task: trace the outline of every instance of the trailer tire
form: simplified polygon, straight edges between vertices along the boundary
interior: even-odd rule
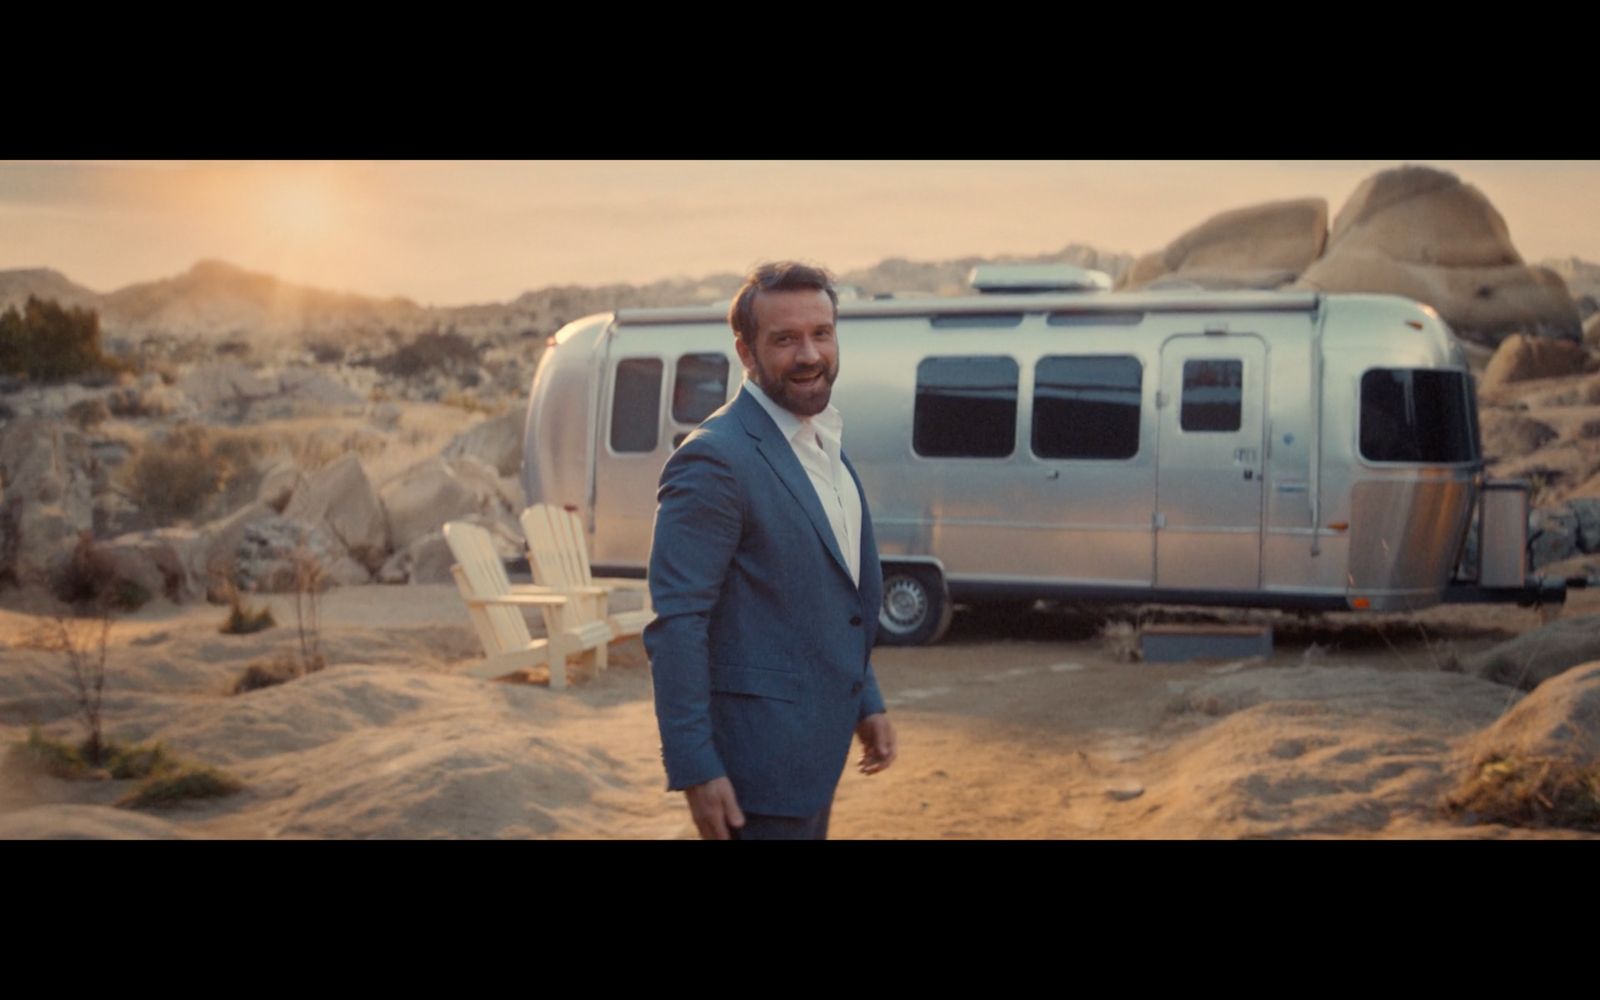
[[[949,627],[953,610],[944,578],[937,568],[923,565],[887,566],[883,580],[883,602],[880,609],[878,639],[884,645],[927,645],[938,641]]]

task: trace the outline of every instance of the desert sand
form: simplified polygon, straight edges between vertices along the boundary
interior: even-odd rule
[[[937,647],[878,649],[875,666],[900,735],[900,760],[873,778],[847,769],[839,789],[831,835],[845,839],[1282,838],[1572,838],[1587,834],[1464,823],[1441,812],[1439,802],[1462,768],[1461,747],[1523,697],[1517,690],[1446,669],[1453,654],[1467,654],[1539,625],[1539,611],[1511,608],[1441,608],[1408,617],[1253,615],[1275,623],[1277,647],[1270,660],[1155,664],[1126,659],[1132,625],[1104,627],[1100,612],[1042,607],[1026,614],[964,613]],[[480,652],[453,586],[339,587],[324,596],[322,638],[328,668],[284,684],[236,695],[228,691],[246,664],[297,647],[292,595],[266,598],[280,625],[252,636],[218,635],[225,608],[155,602],[113,625],[105,704],[106,734],[123,741],[151,740],[240,777],[245,790],[223,798],[138,810],[113,807],[131,781],[61,781],[8,766],[0,776],[0,838],[438,838],[687,839],[694,833],[681,796],[664,791],[647,661],[638,639],[613,644],[610,668],[598,675],[574,664],[570,688],[552,691],[541,676],[497,683],[463,675]],[[0,611],[0,743],[24,740],[31,723],[64,740],[80,736],[61,655],[32,647],[31,635],[49,619],[23,610]],[[1600,613],[1600,593],[1577,591],[1564,616]]]

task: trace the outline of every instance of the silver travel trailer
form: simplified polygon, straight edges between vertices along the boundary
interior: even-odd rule
[[[1396,296],[1300,293],[1060,291],[1032,269],[976,276],[974,284],[999,293],[953,298],[841,299],[838,312],[842,372],[832,398],[845,417],[847,449],[865,486],[884,569],[883,640],[903,644],[935,641],[947,626],[953,601],[1058,599],[1376,611],[1414,610],[1448,600],[1561,601],[1564,590],[1526,579],[1526,490],[1485,482],[1472,381],[1462,350],[1434,309]],[[595,573],[638,577],[647,569],[658,474],[671,452],[695,426],[737,392],[742,376],[724,306],[624,310],[574,321],[552,336],[532,380],[521,478],[528,503],[556,503],[579,512],[589,529]],[[1483,501],[1476,580],[1454,579],[1479,500]]]

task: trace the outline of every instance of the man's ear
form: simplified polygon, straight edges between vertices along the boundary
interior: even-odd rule
[[[754,371],[755,367],[752,350],[741,335],[735,334],[734,338],[736,350],[743,366],[748,371]]]

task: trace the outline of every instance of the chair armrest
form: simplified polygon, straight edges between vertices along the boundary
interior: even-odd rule
[[[648,591],[648,580],[628,578],[594,578],[595,583],[615,590]]]
[[[467,599],[467,603],[473,605],[508,605],[531,606],[558,606],[567,603],[568,597],[556,594],[532,594],[524,593],[503,595],[498,597],[475,597]]]

